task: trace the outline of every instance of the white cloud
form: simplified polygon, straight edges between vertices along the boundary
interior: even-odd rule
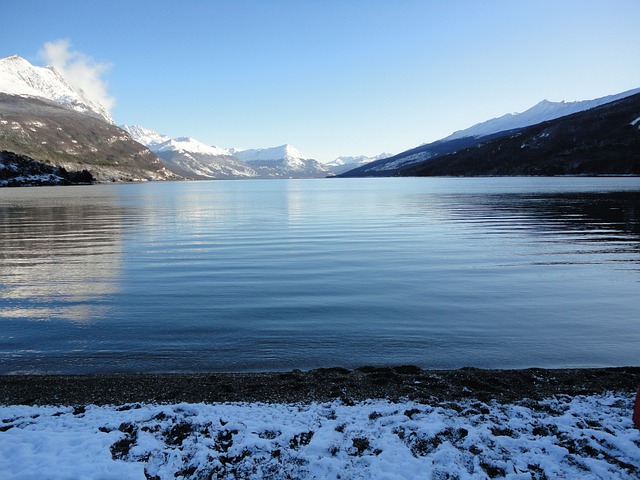
[[[102,106],[109,111],[115,104],[115,98],[108,93],[108,84],[101,76],[110,69],[111,65],[104,63],[98,63],[83,53],[72,50],[69,39],[62,39],[51,42],[47,42],[38,54],[49,66],[53,66],[65,79],[70,85],[87,99]]]

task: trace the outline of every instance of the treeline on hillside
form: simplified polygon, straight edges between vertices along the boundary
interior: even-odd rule
[[[0,186],[34,186],[88,184],[94,183],[95,179],[90,172],[86,170],[78,171],[68,171],[61,167],[57,167],[33,160],[32,158],[7,151],[2,151],[0,154]]]

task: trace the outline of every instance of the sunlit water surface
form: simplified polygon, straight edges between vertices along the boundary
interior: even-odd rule
[[[281,370],[336,366],[417,364],[429,368],[486,367],[498,368],[639,365],[640,354],[640,178],[401,178],[373,179],[226,181],[6,189],[0,191],[0,373],[176,372]]]

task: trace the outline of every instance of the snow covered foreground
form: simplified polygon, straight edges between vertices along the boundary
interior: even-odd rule
[[[559,478],[602,479],[638,478],[640,474],[640,432],[631,424],[632,395],[613,394],[574,397],[562,396],[539,402],[526,401],[515,404],[484,403],[472,401],[431,405],[410,402],[396,403],[380,400],[351,404],[336,402],[305,405],[269,404],[180,404],[170,405],[132,404],[123,406],[51,407],[11,406],[0,407],[0,471],[3,479],[35,479],[256,478],[387,479],[446,478],[475,479],[494,478],[527,479]]]

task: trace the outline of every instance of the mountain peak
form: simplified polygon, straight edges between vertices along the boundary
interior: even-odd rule
[[[15,63],[30,64],[27,60],[18,55],[14,54],[3,58],[0,58],[0,64],[7,63]]]
[[[153,151],[158,147],[168,141],[171,140],[169,136],[163,135],[154,130],[148,129],[139,125],[135,125],[131,126],[127,125],[120,125],[120,128],[127,132],[132,138],[134,140],[146,146]]]
[[[228,149],[221,148],[207,145],[199,141],[192,137],[188,136],[186,137],[178,137],[167,142],[160,147],[157,151],[180,150],[186,152],[217,156],[227,156],[231,154]]]
[[[288,144],[284,144],[276,147],[242,150],[238,150],[233,153],[235,157],[243,161],[267,161],[290,160],[308,160],[307,157],[294,147]]]
[[[520,128],[555,119],[583,111],[639,93],[640,89],[636,89],[590,100],[570,102],[555,102],[544,99],[524,112],[508,114],[479,123],[464,130],[457,131],[441,140],[446,141],[467,137],[479,137],[513,129]]]
[[[208,155],[221,156],[227,156],[231,155],[231,150],[207,145],[190,136],[186,136],[174,138],[160,134],[153,130],[137,125],[130,126],[126,125],[122,125],[119,127],[128,132],[134,140],[146,146],[155,153],[173,151],[178,151]]]
[[[291,145],[287,144],[275,148],[281,148],[287,156],[295,158],[306,159],[306,156],[301,153],[301,152]]]
[[[53,101],[67,108],[101,118],[111,124],[115,124],[106,108],[88,99],[83,93],[77,91],[69,85],[58,71],[52,67],[37,67],[18,55],[0,58],[0,92],[12,95],[17,95],[37,97]]]

